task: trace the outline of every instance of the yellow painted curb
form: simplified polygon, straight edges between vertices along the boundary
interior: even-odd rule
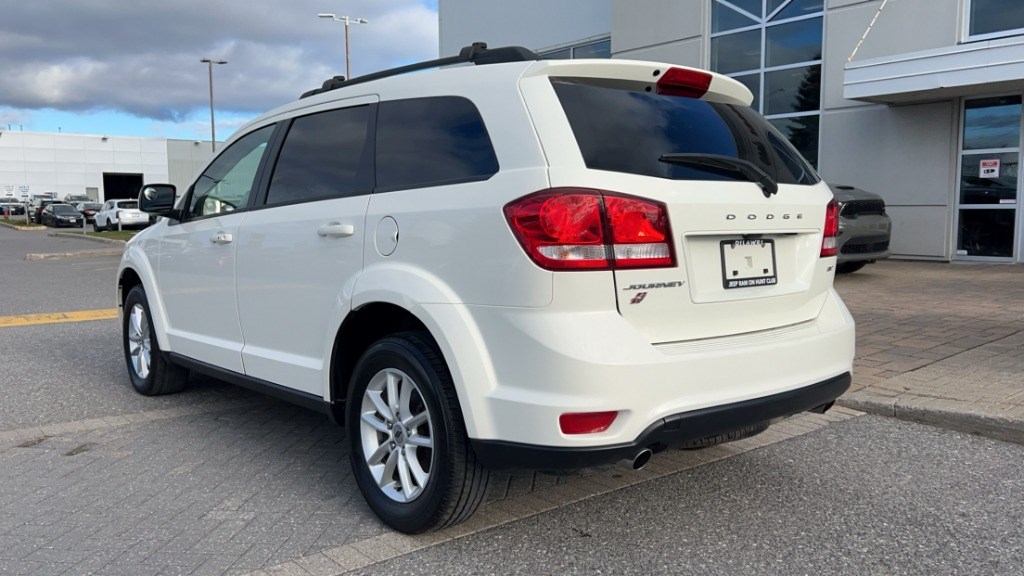
[[[46,324],[106,320],[117,318],[117,309],[97,309],[93,310],[20,315],[10,316],[0,316],[0,328]]]

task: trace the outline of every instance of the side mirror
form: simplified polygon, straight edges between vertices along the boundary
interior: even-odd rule
[[[139,196],[139,209],[144,212],[160,216],[168,217],[175,214],[176,186],[169,184],[147,184],[141,188]]]

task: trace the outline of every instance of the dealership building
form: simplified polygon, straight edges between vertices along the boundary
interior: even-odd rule
[[[817,167],[825,181],[856,186],[884,196],[894,225],[890,249],[898,257],[947,261],[1024,262],[1024,213],[1021,203],[1022,97],[1024,93],[1024,0],[581,0],[497,2],[470,0],[439,0],[440,52],[443,57],[476,40],[492,45],[523,45],[549,58],[607,57],[657,61],[714,70],[746,84],[754,96],[753,105]]]
[[[137,197],[143,182],[173,183],[182,191],[188,187],[193,176],[211,156],[210,141],[179,140],[156,137],[136,137],[30,132],[2,130],[0,134],[0,197],[11,196],[27,199],[34,195],[54,193],[59,199],[71,194],[86,195],[98,201]]]

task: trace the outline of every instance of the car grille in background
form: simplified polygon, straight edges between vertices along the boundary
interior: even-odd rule
[[[842,246],[841,251],[842,254],[862,254],[886,251],[889,246],[889,239],[885,237],[860,238],[857,243],[848,243]]]
[[[884,200],[854,200],[846,202],[843,205],[840,213],[841,217],[854,218],[861,215],[880,215],[885,214],[885,205]]]

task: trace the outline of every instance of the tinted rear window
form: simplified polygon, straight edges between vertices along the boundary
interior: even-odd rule
[[[486,128],[476,106],[467,99],[459,97],[432,97],[382,102],[379,107],[376,146],[377,187],[384,189],[414,188],[487,179],[498,171],[498,162]]]
[[[675,153],[701,153],[722,155],[750,161],[773,177],[779,184],[813,184],[820,181],[811,167],[784,137],[756,112],[746,106],[717,103],[693,98],[666,96],[638,91],[590,85],[576,79],[560,78],[551,81],[565,112],[588,168],[681,180],[731,180],[730,176],[658,161],[661,155]]]
[[[138,201],[121,201],[116,204],[116,208],[127,209],[138,209]]]

